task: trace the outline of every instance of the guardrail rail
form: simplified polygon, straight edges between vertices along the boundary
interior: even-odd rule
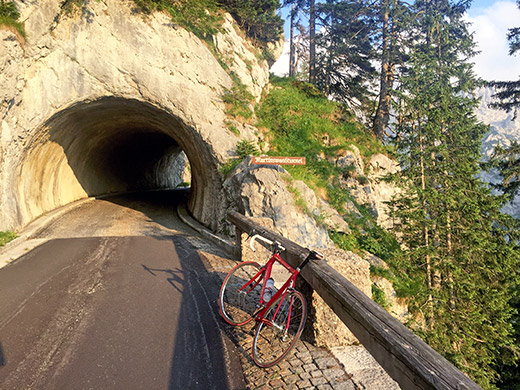
[[[312,262],[302,270],[301,275],[314,291],[318,293],[383,368],[404,390],[413,389],[438,389],[461,390],[480,389],[482,388],[454,366],[422,340],[368,297],[349,281],[324,261]],[[241,238],[242,233],[251,234],[252,230],[271,240],[280,242],[287,250],[281,255],[291,266],[297,266],[308,255],[309,250],[258,224],[251,219],[231,210],[227,216],[229,221],[237,227],[237,246],[241,247]]]

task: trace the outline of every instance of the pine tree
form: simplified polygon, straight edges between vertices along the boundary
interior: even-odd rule
[[[398,263],[416,283],[416,290],[412,298],[411,307],[417,318],[416,329],[427,342],[486,388],[493,388],[497,379],[496,364],[505,349],[513,348],[513,329],[510,319],[514,312],[510,300],[520,260],[508,234],[511,219],[499,212],[503,200],[492,195],[488,187],[478,179],[481,140],[488,128],[477,121],[473,113],[479,101],[472,94],[478,84],[468,60],[474,53],[474,45],[462,16],[468,3],[454,3],[448,0],[418,0],[414,6],[413,44],[410,48],[410,58],[401,78],[399,111],[395,129],[400,138],[397,150],[401,160],[402,171],[400,179],[404,189],[402,196],[393,203],[396,232],[407,249]]]
[[[260,1],[254,0],[217,0],[216,2],[233,15],[233,16],[249,36],[261,42],[275,42],[279,40],[283,32],[283,22],[276,12],[280,5],[279,0],[264,0]]]
[[[304,10],[308,12],[309,16],[308,22],[309,30],[309,34],[308,38],[309,44],[308,72],[309,82],[315,85],[316,81],[316,4],[315,0],[284,0],[283,6],[291,5],[295,6],[292,12],[297,13]],[[290,46],[291,44],[291,53],[295,51],[294,43],[291,39]]]
[[[323,27],[317,37],[318,54],[316,61],[316,86],[335,100],[345,102],[350,106],[367,106],[370,94],[368,86],[375,77],[375,70],[372,64],[373,56],[370,38],[373,33],[373,29],[370,16],[370,10],[364,1],[354,0],[341,1],[329,0],[325,3],[320,4],[318,11],[320,23]]]
[[[380,0],[373,9],[375,14],[374,21],[374,25],[378,27],[375,37],[378,46],[377,50],[379,53],[378,59],[380,63],[380,86],[378,99],[372,127],[372,130],[375,136],[382,140],[385,136],[385,131],[389,123],[394,85],[398,66],[405,62],[404,38],[409,32],[407,27],[410,23],[407,3],[397,0]]]
[[[505,147],[497,146],[494,151],[491,161],[491,166],[498,168],[503,180],[497,187],[508,195],[510,199],[520,192],[520,143],[517,141],[513,141],[509,146]]]
[[[492,162],[499,170],[504,180],[500,188],[512,197],[518,192],[520,185],[520,143],[514,142],[507,147],[496,147]],[[514,118],[517,115],[517,111],[520,107],[520,80],[516,81],[502,82],[491,82],[490,84],[496,88],[497,92],[495,96],[497,100],[490,106],[504,110],[508,112],[514,111]],[[509,42],[510,50],[509,54],[513,55],[520,52],[520,27],[510,29],[507,37]],[[520,0],[516,1],[520,9]]]

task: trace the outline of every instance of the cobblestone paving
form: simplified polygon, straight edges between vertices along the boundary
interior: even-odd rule
[[[329,350],[317,347],[303,340],[299,340],[295,347],[288,356],[277,365],[266,369],[256,366],[251,357],[251,349],[255,328],[254,321],[242,327],[233,327],[222,322],[223,327],[238,349],[248,389],[257,389],[261,390],[274,389],[293,390],[310,389],[327,390],[331,389],[338,390],[357,390],[358,388],[351,379],[351,375],[346,372]],[[216,282],[220,283],[237,262],[228,258],[225,254],[201,242],[193,243],[199,248],[199,252],[213,270],[213,274],[217,276]]]
[[[248,384],[248,389],[285,389],[289,390],[312,389],[329,390],[327,389],[350,390],[356,389],[349,376],[328,350],[318,348],[300,339],[292,352],[276,366],[265,369],[256,366],[250,357],[252,340],[254,333],[254,325],[247,325],[241,328],[233,329],[233,332],[239,340],[239,344],[242,346],[241,359],[245,377]]]

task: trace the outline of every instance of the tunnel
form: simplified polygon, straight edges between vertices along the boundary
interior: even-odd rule
[[[219,176],[217,172],[217,164],[212,157],[210,146],[204,143],[199,134],[168,111],[143,101],[113,97],[106,97],[91,101],[79,102],[58,112],[47,120],[28,142],[18,169],[17,191],[19,212],[22,221],[29,221],[48,211],[82,198],[131,192],[173,188],[185,180],[185,168],[188,164],[191,173],[191,188],[188,206],[196,218],[211,227],[219,195],[212,193],[219,185]]]

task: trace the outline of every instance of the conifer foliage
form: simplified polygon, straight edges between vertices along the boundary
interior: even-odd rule
[[[514,111],[515,118],[520,108],[520,79],[516,81],[497,81],[489,83],[496,88],[497,92],[495,96],[497,100],[490,105],[493,107],[502,109],[508,112]],[[520,54],[520,27],[510,29],[507,36],[509,43],[510,50],[509,55]],[[520,0],[517,0],[518,7],[520,8]]]
[[[373,32],[372,21],[370,10],[365,1],[353,0],[342,1],[328,0],[327,2],[320,4],[319,10],[321,29],[317,37],[317,44],[320,49],[317,54],[316,65],[316,86],[336,100],[348,103],[349,107],[358,106],[367,106],[370,95],[369,86],[375,75],[375,69],[372,64],[373,56],[371,41],[371,36]]]
[[[417,282],[411,306],[416,316],[415,328],[428,343],[486,388],[494,388],[499,377],[495,366],[504,359],[514,359],[514,354],[504,354],[504,350],[515,350],[511,318],[514,313],[510,300],[518,275],[519,255],[509,234],[510,218],[500,213],[502,199],[493,196],[487,186],[478,179],[481,139],[488,129],[476,120],[473,112],[479,101],[472,94],[478,84],[468,60],[474,53],[474,45],[462,16],[468,3],[455,3],[449,0],[417,0],[414,7],[413,45],[410,49],[410,58],[404,70],[399,91],[400,100],[398,118],[395,128],[398,139],[397,150],[401,160],[402,172],[399,179],[407,191],[393,203],[393,215],[396,219],[395,229],[407,249],[399,260],[400,268]]]

